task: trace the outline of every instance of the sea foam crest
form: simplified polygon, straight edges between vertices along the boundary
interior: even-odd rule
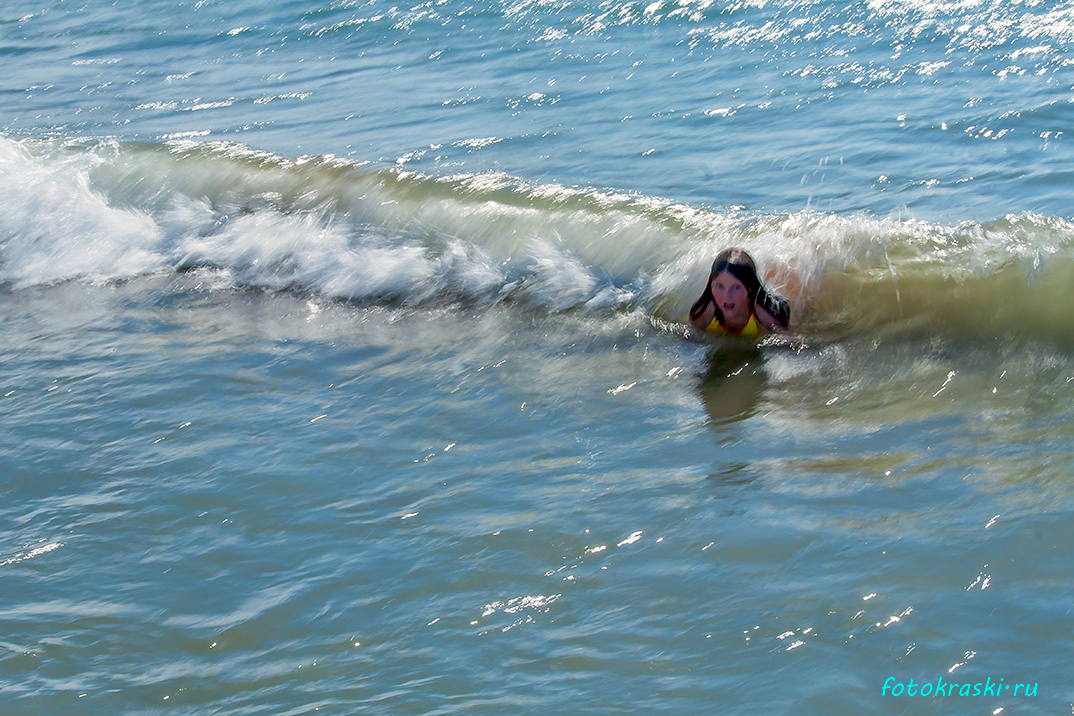
[[[21,144],[0,137],[0,194],[6,198],[0,214],[0,281],[16,287],[44,284],[79,277],[100,280],[123,278],[157,270],[165,260],[158,252],[162,232],[150,216],[136,209],[113,207],[88,185],[87,171],[94,162],[92,155],[81,153],[47,162],[36,160]]]
[[[766,285],[790,300],[794,325],[807,333],[918,332],[993,334],[1008,331],[1066,335],[1066,309],[1074,300],[1074,225],[1065,219],[1027,214],[949,226],[902,217],[844,216],[811,212],[757,214],[738,209],[716,211],[645,196],[529,182],[499,174],[436,177],[322,157],[287,159],[233,145],[189,142],[143,147],[12,142],[0,137],[0,188],[10,200],[0,211],[0,280],[14,288],[74,279],[110,280],[163,271],[208,268],[232,286],[305,292],[329,299],[405,304],[519,302],[552,311],[602,312],[638,307],[663,322],[680,323],[704,284],[713,256],[728,246],[742,246],[755,257]]]

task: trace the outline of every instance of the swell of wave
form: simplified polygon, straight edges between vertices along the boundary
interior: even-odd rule
[[[153,273],[205,269],[217,274],[216,285],[308,293],[329,300],[406,305],[516,303],[543,311],[596,313],[640,309],[661,323],[681,324],[716,252],[730,245],[745,247],[756,259],[769,286],[790,300],[797,330],[807,334],[962,334],[973,336],[1033,335],[1074,340],[1065,309],[1074,301],[1074,225],[1062,218],[1025,215],[947,226],[898,217],[844,216],[808,212],[786,215],[756,215],[740,209],[711,210],[646,196],[530,182],[500,174],[435,177],[329,157],[282,158],[232,144],[185,142],[139,146],[0,139],[0,189],[8,199],[0,211],[0,280],[10,290],[74,280],[108,282]]]

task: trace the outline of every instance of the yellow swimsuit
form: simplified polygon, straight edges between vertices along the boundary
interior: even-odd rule
[[[761,328],[752,312],[748,322],[741,332],[735,333],[728,330],[714,318],[706,330],[717,335],[727,335],[753,338],[762,336]]]

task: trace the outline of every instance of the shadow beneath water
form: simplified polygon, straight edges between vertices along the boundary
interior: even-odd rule
[[[754,347],[737,347],[722,347],[709,353],[699,387],[699,391],[713,426],[724,425],[746,419],[754,413],[762,393],[767,383],[767,377],[763,368],[764,354],[761,349]]]

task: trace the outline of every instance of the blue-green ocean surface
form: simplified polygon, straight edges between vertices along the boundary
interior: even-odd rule
[[[236,714],[1064,714],[1074,709],[1071,655],[1074,528],[1074,3],[1039,0],[918,1],[388,2],[383,1],[15,2],[0,9],[0,713],[17,715]],[[757,342],[697,337],[684,323],[716,252],[731,245],[749,249],[769,286],[791,302],[792,331]]]

